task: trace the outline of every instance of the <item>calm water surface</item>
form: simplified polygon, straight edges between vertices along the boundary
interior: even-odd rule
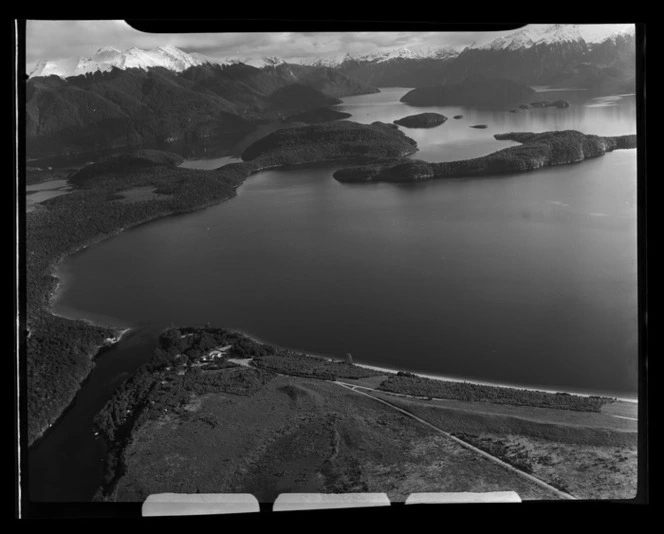
[[[193,214],[170,217],[123,233],[70,258],[61,268],[64,285],[55,310],[67,316],[96,318],[131,325],[145,320],[183,325],[207,323],[243,330],[270,342],[316,353],[335,355],[351,352],[356,361],[464,378],[575,391],[635,395],[637,375],[636,228],[636,150],[615,152],[581,164],[498,178],[442,180],[413,185],[337,183],[331,176],[336,166],[316,166],[297,170],[264,172],[247,179],[234,200]],[[479,156],[513,144],[494,140],[493,132],[573,129],[605,135],[635,133],[634,97],[598,100],[580,92],[556,92],[554,98],[568,98],[574,103],[568,110],[482,111],[462,107],[416,108],[397,102],[405,89],[385,89],[381,93],[348,98],[338,108],[360,122],[391,121],[409,114],[434,110],[451,118],[435,129],[403,129],[421,146],[415,157],[437,162]],[[488,124],[487,131],[468,128],[477,123]]]

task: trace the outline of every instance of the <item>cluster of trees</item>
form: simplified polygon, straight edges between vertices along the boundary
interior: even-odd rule
[[[490,438],[480,438],[473,434],[468,434],[463,433],[453,433],[454,436],[477,447],[502,460],[525,473],[532,474],[534,470],[532,462],[524,446],[520,445],[510,447],[503,440]]]
[[[263,370],[244,367],[224,361],[207,366],[190,368],[183,374],[179,373],[179,368],[171,365],[177,355],[205,351],[223,344],[228,344],[248,339],[241,334],[214,328],[175,328],[165,331],[160,337],[158,346],[150,361],[143,365],[118,387],[111,398],[95,417],[95,426],[105,439],[109,447],[103,486],[106,492],[110,491],[115,480],[121,475],[123,467],[123,452],[134,431],[150,420],[154,420],[169,412],[180,410],[189,402],[191,394],[202,395],[210,393],[227,393],[246,396],[254,394],[273,378],[274,374]]]
[[[423,397],[441,398],[468,401],[531,406],[579,411],[599,412],[603,405],[613,402],[611,398],[595,396],[585,397],[561,393],[551,393],[521,389],[476,384],[465,382],[454,382],[431,379],[402,372],[391,376],[380,385],[378,389],[385,391]]]

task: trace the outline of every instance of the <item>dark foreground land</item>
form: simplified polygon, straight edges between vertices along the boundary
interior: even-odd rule
[[[256,342],[241,334],[213,328],[184,328],[163,332],[155,357],[122,386],[95,419],[110,447],[105,480],[96,500],[113,501],[141,501],[152,492],[250,492],[262,502],[271,502],[281,492],[386,492],[393,502],[403,501],[411,492],[462,491],[515,491],[525,500],[552,500],[565,498],[565,493],[578,498],[633,498],[636,490],[636,421],[611,415],[616,400],[598,397],[590,404],[581,397],[569,396],[565,410],[527,406],[529,391],[515,390],[503,396],[514,400],[500,405],[467,385],[457,385],[457,391],[469,390],[475,401],[458,400],[439,389],[440,398],[423,399],[380,390],[402,389],[394,377],[417,380],[413,375],[389,375],[347,363],[309,356]],[[470,448],[468,443],[491,455],[490,459]]]

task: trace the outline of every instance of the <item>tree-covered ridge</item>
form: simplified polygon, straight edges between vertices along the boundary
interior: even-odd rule
[[[186,139],[194,140],[218,136],[225,133],[250,131],[260,120],[280,118],[284,111],[284,103],[291,112],[302,111],[336,102],[339,96],[375,92],[375,88],[321,67],[303,67],[295,69],[260,69],[241,64],[223,66],[210,64],[193,67],[179,74],[163,68],[118,70],[62,79],[55,76],[32,78],[26,84],[26,151],[32,157],[82,152],[108,148],[154,144]],[[307,98],[295,98],[295,90],[286,88],[293,85],[306,88]]]
[[[447,178],[497,175],[534,170],[549,166],[576,163],[587,159],[601,156],[613,150],[636,148],[636,135],[630,135],[611,137],[588,135],[573,130],[538,133],[509,133],[493,135],[497,140],[512,140],[522,144],[507,148],[482,157],[450,162],[432,163],[419,160],[387,161],[381,164],[341,169],[333,173],[336,180],[343,182],[360,182],[375,181],[398,182],[412,182],[435,178]]]
[[[256,141],[241,154],[244,161],[258,161],[266,165],[285,165],[338,160],[367,160],[400,157],[417,151],[416,141],[409,138],[395,126],[377,122],[367,125],[346,121],[335,122],[280,129]]]
[[[78,186],[85,186],[90,180],[99,175],[115,172],[123,173],[128,170],[135,170],[157,166],[177,166],[185,160],[179,155],[174,153],[156,150],[144,149],[108,157],[82,168],[70,177],[70,182]]]

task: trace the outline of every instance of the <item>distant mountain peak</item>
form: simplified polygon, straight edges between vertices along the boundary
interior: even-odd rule
[[[460,53],[451,47],[439,47],[433,48],[431,47],[415,49],[407,47],[401,47],[395,49],[356,56],[347,53],[341,62],[348,61],[367,62],[382,63],[394,60],[409,60],[432,59],[450,59],[457,56]]]
[[[110,46],[104,46],[106,47],[102,47],[97,50],[96,55],[104,54],[108,53],[117,54],[121,54],[122,52],[114,47]]]
[[[580,31],[579,25],[569,25],[555,24],[553,25],[529,25],[487,42],[480,41],[472,44],[467,48],[482,50],[505,50],[512,51],[520,49],[524,49],[543,44],[551,44],[567,42],[582,42],[583,38]]]
[[[122,69],[137,68],[145,70],[155,67],[162,67],[173,71],[180,72],[190,67],[210,63],[215,63],[215,61],[200,54],[189,54],[170,44],[150,49],[143,49],[136,47],[131,47],[123,52],[111,46],[102,47],[91,57],[67,58],[55,61],[39,61],[28,75],[34,77],[55,75],[64,78],[101,72],[106,72],[114,68]]]

